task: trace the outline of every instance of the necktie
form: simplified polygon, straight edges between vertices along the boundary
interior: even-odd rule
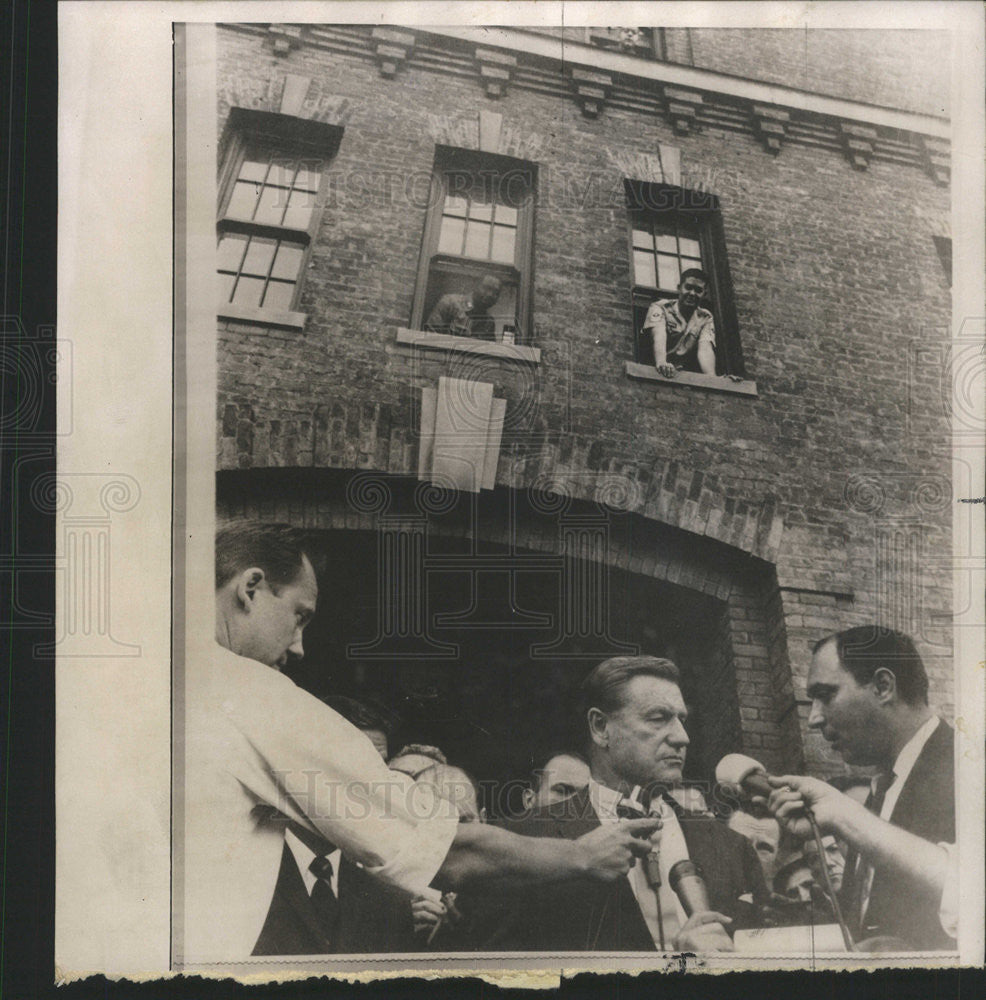
[[[857,896],[855,902],[855,913],[860,933],[867,933],[863,924],[870,897],[874,873],[874,869],[858,857],[854,886]],[[879,816],[883,808],[886,796],[896,777],[897,776],[891,771],[878,775],[864,804],[869,811]]]
[[[316,878],[311,894],[311,901],[328,942],[333,942],[338,918],[339,904],[331,884],[334,869],[328,858],[324,856],[316,856],[311,863],[309,869]]]

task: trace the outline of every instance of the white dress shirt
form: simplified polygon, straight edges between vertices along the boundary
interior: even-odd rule
[[[284,823],[271,823],[257,806],[270,807],[333,844],[370,873],[414,894],[422,893],[438,872],[457,831],[457,810],[427,787],[388,769],[367,737],[345,719],[271,667],[238,656],[216,644],[189,654],[185,690],[186,713],[184,735],[184,798],[176,803],[183,840],[176,864],[175,895],[175,958],[178,963],[193,965],[223,964],[248,959],[264,924],[277,879],[284,842]]]
[[[316,876],[311,870],[311,865],[317,855],[299,838],[290,830],[285,830],[285,842],[294,857],[305,886],[306,892],[310,896],[318,880]],[[339,867],[342,856],[342,851],[337,848],[324,856],[332,866],[332,876],[330,882],[333,894],[338,898],[339,892]]]
[[[664,826],[651,837],[651,842],[659,847],[659,866],[661,877],[659,892],[665,945],[668,950],[672,950],[674,940],[687,918],[679,899],[669,885],[669,873],[674,864],[689,857],[683,833],[676,815],[670,806],[658,797],[651,803],[651,812],[662,816]],[[626,875],[656,947],[660,948],[660,934],[657,902],[653,888],[648,884],[641,858]],[[619,820],[617,809],[624,798],[619,792],[590,779],[589,786],[590,802],[601,823],[613,823]]]

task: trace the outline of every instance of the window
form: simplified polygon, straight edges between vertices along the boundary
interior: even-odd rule
[[[239,318],[273,317],[296,311],[303,271],[320,220],[326,169],[339,144],[340,128],[275,114],[235,109],[231,113],[220,180],[217,264],[221,313]]]
[[[655,27],[613,27],[607,28],[591,27],[586,30],[590,44],[650,59],[666,60],[666,51],[664,29]]]
[[[699,268],[709,275],[709,285],[702,306],[712,312],[716,329],[716,361],[718,374],[744,375],[718,198],[710,194],[666,185],[627,181],[625,185],[628,205],[634,339],[634,360],[643,364],[654,365],[653,345],[642,329],[648,307],[657,299],[676,299],[681,274],[691,268]]]
[[[492,319],[492,337],[497,341],[529,343],[532,282],[533,207],[536,188],[536,166],[508,157],[440,147],[436,155],[430,204],[423,237],[423,246],[411,322],[412,329],[422,330],[442,296],[452,294],[468,296],[482,279],[490,274],[500,280],[500,296],[488,311]]]

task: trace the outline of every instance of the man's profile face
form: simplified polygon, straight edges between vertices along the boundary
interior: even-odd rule
[[[705,294],[706,288],[706,284],[702,279],[691,276],[680,282],[678,290],[679,303],[690,309],[697,307]]]
[[[607,716],[606,735],[608,739],[607,752],[610,764],[616,774],[629,784],[645,786],[652,783],[675,784],[681,780],[689,738],[683,726],[688,714],[678,685],[672,681],[648,675],[639,675],[631,678],[622,691],[622,702],[619,708]]]
[[[772,817],[756,817],[742,810],[732,813],[727,822],[727,826],[744,837],[752,844],[760,862],[766,880],[770,883],[775,872],[780,839],[780,829],[778,821]]]
[[[588,763],[566,754],[560,754],[548,760],[543,769],[538,790],[531,793],[528,805],[538,807],[550,805],[565,800],[588,785],[590,777]]]
[[[880,704],[877,699],[874,684],[858,684],[853,675],[842,666],[835,642],[827,642],[814,654],[808,676],[807,693],[812,702],[807,726],[818,731],[849,764],[869,765],[882,763],[883,747]]]
[[[318,590],[314,571],[308,559],[304,558],[301,570],[293,582],[272,587],[264,578],[253,591],[246,615],[242,622],[238,653],[281,670],[287,663],[290,656],[303,657],[302,633],[315,612]]]

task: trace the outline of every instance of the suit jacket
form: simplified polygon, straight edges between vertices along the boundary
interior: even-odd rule
[[[924,746],[902,788],[888,821],[932,843],[955,843],[954,730],[942,720]],[[956,941],[945,934],[939,919],[940,899],[931,897],[912,880],[888,875],[877,869],[874,874],[869,901],[862,926],[855,929],[858,937],[888,935],[899,937],[916,950],[955,949]],[[844,898],[851,900],[856,890],[854,874],[843,887]]]
[[[574,880],[538,888],[513,899],[512,906],[499,900],[496,915],[487,917],[488,937],[480,946],[500,950],[577,951],[653,951],[657,950],[627,877],[608,883],[586,880]],[[675,807],[690,857],[703,869],[711,908],[735,919],[732,929],[759,925],[757,908],[738,897],[749,894],[757,904],[765,902],[768,895],[759,861],[749,842],[711,817],[688,814]],[[584,789],[570,798],[506,825],[515,833],[530,836],[550,836],[576,839],[601,824],[590,803],[588,789]]]
[[[414,951],[415,947],[409,895],[372,877],[344,857],[340,863],[338,886],[339,914],[337,929],[333,935],[327,935],[312,904],[294,855],[285,843],[277,882],[265,923],[253,952],[254,955],[308,955]]]

